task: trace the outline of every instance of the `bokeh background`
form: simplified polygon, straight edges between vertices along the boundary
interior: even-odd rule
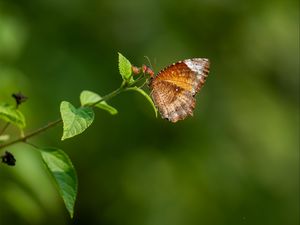
[[[79,178],[79,190],[74,219],[70,220],[61,199],[41,162],[38,152],[28,146],[20,144],[7,148],[17,157],[17,165],[13,168],[0,164],[0,225],[74,224],[117,225],[280,225],[299,225],[299,3],[295,0],[255,0],[251,1],[225,0],[127,0],[102,1],[98,0],[0,0],[0,101],[12,101],[11,92],[21,91],[30,98],[21,108],[27,119],[27,132],[59,117],[59,104],[63,99],[79,106],[79,93],[86,89],[104,95],[118,87],[121,81],[117,66],[117,51],[121,52],[136,65],[147,63],[144,56],[151,58],[156,72],[169,64],[182,59],[196,57],[208,57],[211,61],[211,71],[205,86],[197,97],[197,107],[192,118],[174,124],[155,118],[151,107],[142,96],[135,93],[123,93],[109,102],[119,110],[118,116],[112,116],[103,111],[97,111],[95,123],[83,135],[61,142],[62,126],[57,127],[32,140],[36,145],[60,147],[69,154],[77,170]],[[19,135],[17,130],[11,127],[7,131],[13,136]]]

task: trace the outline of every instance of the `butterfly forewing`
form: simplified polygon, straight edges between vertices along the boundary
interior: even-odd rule
[[[205,81],[209,71],[209,62],[207,59],[197,58],[181,61],[171,65],[160,72],[158,74],[150,83],[151,93],[152,98],[160,113],[162,117],[174,122],[185,119],[187,116],[192,115],[195,107],[195,100],[194,96],[200,89],[203,85]]]

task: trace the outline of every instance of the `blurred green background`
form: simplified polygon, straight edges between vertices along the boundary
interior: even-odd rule
[[[255,0],[251,1],[225,0],[127,0],[98,1],[94,0],[0,0],[0,101],[12,101],[11,92],[21,91],[30,98],[21,108],[27,119],[27,132],[59,117],[59,101],[66,100],[79,106],[79,93],[85,89],[104,95],[118,87],[121,81],[117,67],[117,51],[122,52],[135,66],[146,62],[145,55],[156,61],[154,68],[156,72],[167,65],[182,59],[196,57],[208,57],[211,61],[211,71],[205,86],[197,97],[197,107],[192,118],[173,124],[161,119],[156,119],[150,106],[143,97],[135,93],[124,93],[109,102],[119,110],[118,116],[111,116],[103,111],[97,111],[95,123],[81,136],[61,142],[62,126],[57,127],[32,140],[36,145],[60,147],[69,154],[77,170],[79,178],[79,192],[75,210],[75,218],[70,220],[62,202],[36,151],[28,146],[21,144],[7,148],[17,157],[17,166],[13,168],[0,164],[0,225],[70,224],[133,225],[285,225],[299,225],[299,3],[295,0]],[[19,133],[11,126],[8,131],[13,137]]]

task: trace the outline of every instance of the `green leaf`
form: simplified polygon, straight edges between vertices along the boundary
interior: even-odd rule
[[[128,80],[133,77],[131,77],[132,71],[132,69],[130,61],[126,58],[120,53],[118,53],[119,59],[119,71],[123,79],[124,80],[128,81]]]
[[[101,100],[102,98],[102,97],[95,93],[87,90],[85,90],[81,92],[80,97],[80,101],[82,106],[88,106],[92,105],[97,102]],[[104,101],[101,101],[94,106],[107,111],[112,115],[114,115],[118,113],[117,109],[109,105]]]
[[[0,103],[0,119],[1,119],[14,125],[20,128],[21,129],[25,128],[26,124],[24,115],[14,106],[6,103],[2,103],[1,105]]]
[[[94,119],[94,113],[91,107],[81,107],[77,109],[70,103],[66,101],[63,101],[60,106],[61,118],[62,116],[63,124],[63,133],[62,140],[64,140],[68,138],[70,138],[81,133],[89,127],[92,123]]]
[[[39,148],[43,161],[45,164],[47,169],[50,173],[54,179],[60,194],[71,217],[73,217],[75,200],[76,200],[78,183],[76,172],[74,167],[70,159],[67,154],[63,151],[59,149],[53,148]]]
[[[151,98],[143,89],[136,87],[130,87],[132,88],[128,88],[125,90],[132,91],[136,91],[143,95],[148,101],[152,106],[153,109],[155,113],[156,118],[157,116],[157,108],[156,108],[154,103],[153,102]]]

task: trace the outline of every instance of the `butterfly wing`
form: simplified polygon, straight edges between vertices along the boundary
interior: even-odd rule
[[[185,119],[187,116],[192,115],[194,110],[196,101],[194,97],[204,84],[209,71],[209,60],[200,58],[196,58],[194,59],[188,59],[171,65],[163,70],[152,80],[150,84],[150,88],[152,89],[151,96],[160,113],[162,117],[174,122]]]

